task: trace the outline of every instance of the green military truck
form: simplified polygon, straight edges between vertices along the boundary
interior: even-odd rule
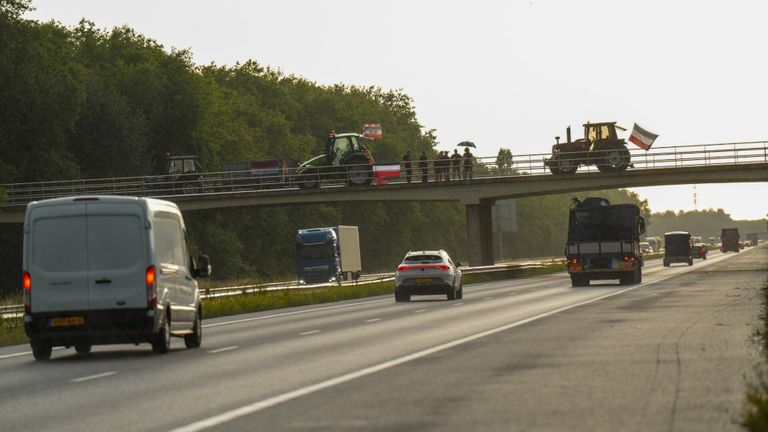
[[[569,213],[569,222],[568,237],[565,249],[567,269],[574,287],[589,286],[592,280],[618,279],[622,285],[642,282],[643,253],[640,248],[640,235],[645,232],[645,223],[638,206],[631,204],[611,205],[606,198],[586,198],[583,202],[575,198]]]

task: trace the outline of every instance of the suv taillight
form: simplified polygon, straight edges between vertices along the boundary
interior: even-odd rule
[[[145,279],[147,291],[147,306],[150,310],[156,308],[157,304],[156,277],[156,270],[154,265],[150,265],[146,270],[146,275]]]
[[[427,268],[433,268],[445,271],[449,270],[451,266],[444,264],[419,264],[415,265],[401,265],[397,267],[397,272],[402,272],[414,269]]]
[[[27,315],[31,314],[31,277],[28,272],[24,271],[23,274],[23,295],[24,313]]]

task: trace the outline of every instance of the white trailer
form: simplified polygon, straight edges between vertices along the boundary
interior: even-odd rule
[[[358,280],[362,269],[360,251],[359,234],[357,226],[344,226],[340,225],[335,228],[337,236],[339,255],[340,260],[341,274],[344,280]]]

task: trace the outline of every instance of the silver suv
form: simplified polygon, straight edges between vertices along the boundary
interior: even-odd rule
[[[407,253],[402,262],[397,268],[395,276],[395,301],[400,302],[410,301],[411,295],[422,295],[445,294],[448,300],[461,299],[463,295],[463,289],[461,279],[460,263],[454,263],[448,254],[443,250],[428,250],[426,251],[411,251]]]

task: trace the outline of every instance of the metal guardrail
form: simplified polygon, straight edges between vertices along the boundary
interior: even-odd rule
[[[271,283],[199,289],[201,298],[210,298],[232,296],[269,291],[324,288],[338,286],[334,283],[301,285],[295,282],[276,282]],[[468,267],[461,269],[463,275],[478,274],[538,268],[563,261],[558,258],[527,261],[490,266]],[[342,281],[343,286],[351,286],[361,283],[381,282],[394,280],[394,273],[380,273],[374,274],[362,275],[359,281]],[[23,316],[23,305],[0,306],[0,318],[5,319]]]
[[[252,176],[250,171],[201,173],[194,184],[178,182],[158,182],[156,176],[89,179],[0,184],[0,194],[4,191],[6,200],[0,207],[17,206],[33,201],[58,197],[78,195],[115,195],[169,197],[176,196],[241,192],[276,191],[288,191],[298,189],[302,179],[293,168],[286,175],[272,176]],[[648,151],[637,149],[629,150],[633,170],[768,163],[768,141],[686,145],[670,147],[658,147]],[[504,157],[474,157],[470,176],[464,174],[463,159],[456,161],[463,165],[457,169],[450,165],[451,159],[426,160],[428,183],[438,182],[435,167],[442,168],[450,181],[489,178],[502,178],[537,175],[553,175],[543,161],[552,154],[537,153]],[[320,187],[336,187],[348,185],[349,171],[354,171],[355,166],[347,166],[340,173],[337,166],[332,179],[324,179]],[[411,181],[418,184],[421,180],[420,161],[413,160],[412,164]],[[406,167],[401,163],[400,177],[386,179],[387,184],[401,184],[406,182]],[[596,172],[598,167],[591,165],[578,167],[579,172]],[[325,176],[319,172],[330,167],[320,167],[304,176]],[[569,160],[566,154],[560,154],[562,160]],[[383,184],[377,187],[387,187]]]

